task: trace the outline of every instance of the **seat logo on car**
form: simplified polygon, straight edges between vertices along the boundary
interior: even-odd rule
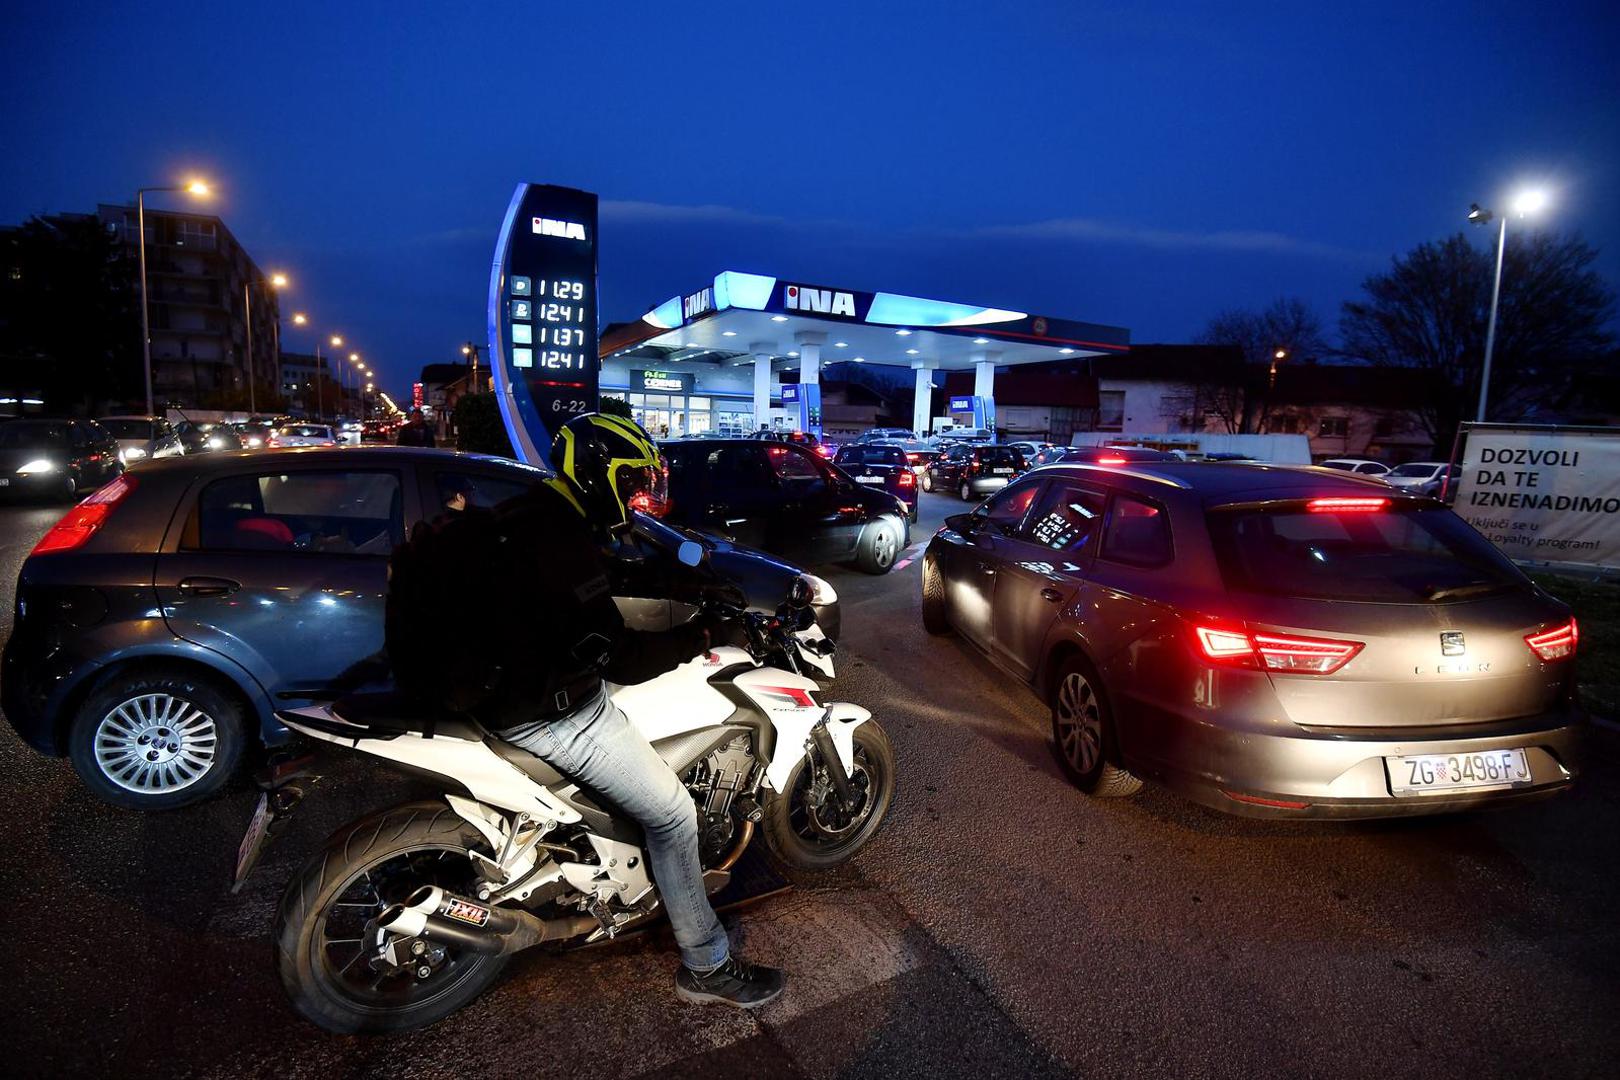
[[[1464,634],[1456,631],[1440,632],[1440,638],[1442,655],[1448,657],[1465,655],[1466,652]]]

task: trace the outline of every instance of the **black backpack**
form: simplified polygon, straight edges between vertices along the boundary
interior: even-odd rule
[[[458,712],[468,712],[492,698],[501,681],[512,641],[509,634],[518,612],[507,610],[519,597],[500,583],[513,581],[523,570],[515,564],[518,545],[507,542],[498,514],[483,508],[470,507],[434,524],[420,523],[391,557],[385,619],[386,649],[397,687],[424,702]]]

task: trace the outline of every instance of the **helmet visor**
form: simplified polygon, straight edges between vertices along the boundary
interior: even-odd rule
[[[667,465],[661,464],[627,467],[621,474],[621,493],[629,510],[661,518],[667,514],[670,508],[668,493],[668,476]]]

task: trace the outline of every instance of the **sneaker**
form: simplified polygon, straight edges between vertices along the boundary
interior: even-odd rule
[[[773,1000],[783,992],[785,976],[782,970],[749,964],[733,955],[718,967],[707,973],[699,973],[683,965],[676,975],[675,988],[677,996],[688,1002],[700,1004],[718,1003],[744,1009],[758,1008]]]

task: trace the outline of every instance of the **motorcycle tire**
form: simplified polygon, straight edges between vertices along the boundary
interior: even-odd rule
[[[340,828],[289,884],[278,907],[274,935],[278,972],[292,1005],[303,1016],[328,1031],[343,1034],[380,1034],[419,1029],[452,1014],[479,996],[501,975],[509,956],[474,953],[443,945],[443,956],[427,978],[418,980],[412,970],[388,975],[365,988],[371,973],[366,970],[366,942],[353,946],[356,955],[336,971],[349,952],[334,949],[343,939],[326,934],[333,915],[350,922],[376,916],[386,904],[400,901],[420,884],[436,884],[466,894],[472,890],[473,868],[465,853],[476,849],[492,855],[482,835],[441,801],[402,804]],[[346,894],[376,902],[377,910],[339,913],[337,907],[360,908],[360,902],[339,903]],[[390,877],[384,872],[404,860],[405,870]]]
[[[783,793],[773,795],[764,808],[763,829],[769,853],[781,868],[800,870],[828,870],[845,864],[879,831],[892,804],[895,782],[895,755],[887,735],[875,720],[866,720],[853,731],[856,771],[851,780],[864,785],[866,798],[847,821],[837,820],[822,822],[804,798],[812,785],[808,759],[801,759],[788,778]]]

